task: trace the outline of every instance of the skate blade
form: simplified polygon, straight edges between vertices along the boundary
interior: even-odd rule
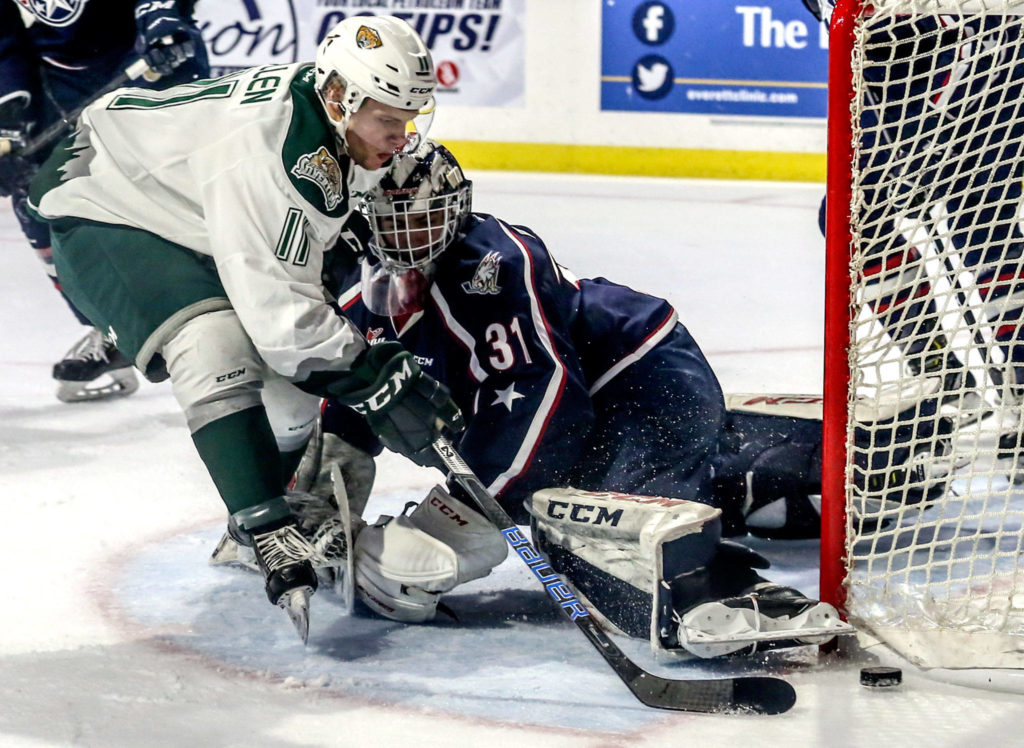
[[[309,622],[309,602],[313,589],[309,587],[300,587],[288,591],[279,598],[278,605],[285,610],[291,620],[304,644],[308,644]]]
[[[236,542],[229,534],[225,532],[211,555],[208,563],[212,566],[228,566],[244,568],[248,570],[256,572],[260,571],[252,549],[243,546]]]
[[[122,369],[103,374],[97,379],[83,382],[58,380],[57,399],[63,402],[69,403],[93,401],[127,396],[135,392],[139,386],[138,380],[133,370],[129,369]]]

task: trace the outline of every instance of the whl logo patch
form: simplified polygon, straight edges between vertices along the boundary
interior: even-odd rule
[[[340,204],[342,197],[342,187],[341,168],[336,160],[325,147],[321,146],[316,152],[302,155],[290,171],[297,177],[311,181],[319,187],[324,196],[326,208],[331,211]]]

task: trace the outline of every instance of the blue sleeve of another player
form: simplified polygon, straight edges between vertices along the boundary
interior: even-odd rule
[[[29,95],[34,105],[38,103],[40,87],[38,75],[38,63],[30,40],[14,3],[5,1],[0,4],[0,117],[6,109],[3,105],[16,99],[25,99],[21,92]],[[0,121],[0,126],[10,126],[17,123]]]
[[[460,449],[467,462],[509,511],[519,515],[522,500],[534,490],[553,485],[576,463],[595,416],[569,332],[574,290],[562,279],[540,241],[493,219],[473,231],[461,245],[457,269],[447,268],[445,288],[435,285],[434,298],[451,333],[470,354],[470,380],[476,383],[475,391],[468,394],[467,430],[462,434]]]

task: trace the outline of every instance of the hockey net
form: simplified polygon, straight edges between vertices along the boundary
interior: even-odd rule
[[[1020,412],[1023,391],[1009,359],[1024,361],[1024,347],[1014,353],[1013,341],[1021,337],[1024,276],[1020,227],[1024,128],[1024,0],[840,0],[830,23],[829,122],[824,466],[823,471],[822,598],[838,604],[858,629],[923,668],[1024,668],[1024,482]]]

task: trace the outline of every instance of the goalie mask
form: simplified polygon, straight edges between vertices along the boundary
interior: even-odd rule
[[[410,123],[408,148],[412,150],[427,133],[435,105],[433,94],[437,83],[430,51],[409,24],[393,16],[355,16],[343,20],[330,31],[318,47],[315,63],[315,89],[339,139],[344,139],[350,119],[368,98],[399,109],[417,111],[419,115]],[[341,120],[336,118],[338,109],[341,115]]]
[[[368,193],[362,207],[374,235],[369,244],[370,251],[380,261],[379,265],[363,264],[362,300],[373,313],[385,315],[408,314],[419,310],[433,276],[435,261],[456,238],[459,228],[471,210],[472,183],[464,175],[454,156],[443,146],[432,140],[425,140],[414,152],[398,154],[378,185]]]

